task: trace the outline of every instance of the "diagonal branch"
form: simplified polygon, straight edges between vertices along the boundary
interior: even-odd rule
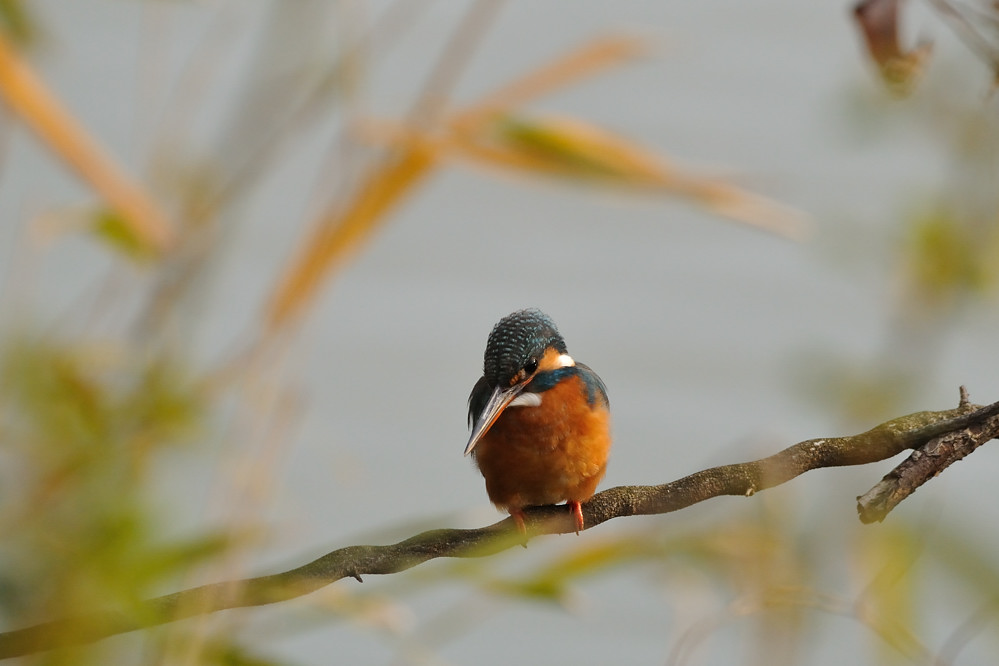
[[[242,580],[210,584],[151,599],[133,614],[95,613],[89,616],[64,618],[0,634],[0,658],[8,658],[64,646],[87,643],[116,634],[227,609],[270,604],[302,596],[348,576],[360,580],[364,574],[393,574],[438,557],[484,557],[522,543],[510,518],[482,529],[434,529],[389,546],[352,546],[335,550],[313,561],[286,572]],[[804,440],[764,459],[707,469],[660,486],[621,486],[602,491],[582,506],[587,529],[617,517],[668,513],[722,495],[748,496],[783,483],[815,468],[866,464],[888,459],[908,449],[938,448],[938,441],[972,431],[980,443],[999,436],[999,401],[983,408],[962,401],[958,408],[935,412],[920,412],[890,420],[866,432],[852,436]],[[530,536],[575,532],[575,522],[562,505],[530,508],[526,520]]]
[[[994,438],[999,427],[999,415],[992,415],[981,421],[975,421],[962,428],[954,429],[935,437],[913,451],[910,456],[887,475],[868,492],[857,498],[859,518],[865,523],[884,520],[888,513],[923,484],[940,473],[950,465],[962,459],[987,442]],[[962,404],[967,404],[967,394],[962,386]]]

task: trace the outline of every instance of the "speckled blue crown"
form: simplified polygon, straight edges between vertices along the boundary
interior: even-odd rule
[[[566,345],[553,320],[540,310],[532,308],[514,312],[500,320],[494,327],[489,336],[484,357],[484,377],[493,386],[507,383],[525,364],[533,356],[540,358],[546,348],[551,347],[555,349],[561,354],[567,353]]]

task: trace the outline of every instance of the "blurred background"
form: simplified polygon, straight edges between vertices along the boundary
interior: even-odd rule
[[[129,614],[140,600],[199,584],[285,570],[346,544],[393,542],[433,527],[479,527],[498,520],[472,462],[465,458],[467,395],[480,374],[485,338],[496,320],[519,307],[540,306],[556,320],[574,357],[593,367],[609,386],[616,442],[604,486],[664,483],[706,467],[762,457],[802,439],[859,432],[905,412],[954,408],[963,383],[978,404],[999,400],[995,339],[999,266],[999,125],[995,95],[999,25],[993,3],[885,3],[859,23],[845,2],[598,2],[271,1],[7,0],[0,3],[0,617],[4,630],[105,608]],[[921,489],[880,525],[860,526],[854,502],[897,463],[813,472],[751,499],[721,498],[672,515],[614,520],[577,536],[547,537],[482,561],[434,561],[402,574],[342,581],[309,596],[269,607],[224,612],[21,660],[33,664],[842,664],[978,664],[996,661],[999,588],[995,450],[987,446]]]

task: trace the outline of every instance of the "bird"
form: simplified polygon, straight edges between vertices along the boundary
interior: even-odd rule
[[[605,384],[593,370],[572,358],[553,320],[541,310],[530,308],[516,311],[502,318],[490,331],[484,355],[483,374],[470,393],[468,419],[471,433],[463,454],[472,456],[485,481],[489,501],[512,516],[519,532],[526,536],[524,508],[566,502],[574,520],[577,534],[585,528],[581,504],[592,496],[605,473],[611,445],[609,403]]]

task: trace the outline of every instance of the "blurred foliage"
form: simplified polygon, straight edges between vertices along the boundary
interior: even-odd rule
[[[868,55],[877,66],[882,82],[891,94],[901,97],[911,95],[920,82],[935,48],[933,42],[922,35],[912,47],[902,46],[903,18],[912,7],[902,0],[861,0],[854,5],[853,14]],[[970,53],[991,70],[993,89],[999,82],[999,16],[994,2],[987,0],[972,0],[968,2],[955,2],[951,0],[936,0],[929,4]]]
[[[868,642],[873,664],[951,663],[936,658],[951,645],[956,652],[994,622],[999,606],[999,574],[987,551],[976,549],[963,534],[938,524],[896,518],[874,530],[858,524],[838,525],[836,534],[827,533],[825,509],[817,518],[797,509],[792,487],[757,497],[753,507],[729,507],[724,518],[703,526],[694,521],[661,519],[637,529],[621,526],[610,534],[591,533],[586,539],[557,549],[542,562],[502,574],[503,563],[517,559],[519,549],[495,559],[458,561],[419,574],[422,587],[460,578],[489,595],[501,609],[522,602],[551,604],[569,613],[588,614],[587,596],[591,581],[637,570],[647,585],[643,595],[662,603],[661,633],[670,649],[668,664],[703,663],[712,642],[735,642],[741,663],[775,666],[807,663],[809,643],[835,618],[855,624],[853,654],[863,653]],[[926,638],[928,625],[939,622],[940,608],[927,595],[927,572],[936,565],[931,556],[952,572],[947,587],[964,587],[962,599],[978,610],[975,631],[966,632],[962,623],[946,622],[939,628],[951,633],[939,651]],[[411,654],[432,654],[464,630],[480,612],[461,606],[422,620],[406,632],[410,640],[402,642],[400,662]]]
[[[900,0],[864,0],[854,5],[854,18],[863,37],[868,53],[877,66],[883,82],[889,92],[900,97],[908,96],[915,88],[923,74],[928,60],[932,53],[932,43],[923,42],[912,48],[907,49],[900,44],[899,27]]]
[[[716,214],[797,240],[804,235],[805,215],[769,199],[718,180],[706,178],[668,164],[663,157],[618,134],[571,117],[544,118],[522,114],[518,109],[538,97],[593,74],[612,64],[621,64],[641,54],[641,44],[633,38],[605,37],[589,41],[553,61],[532,70],[467,107],[449,114],[435,100],[447,91],[437,89],[452,83],[458,65],[445,57],[438,64],[429,84],[404,120],[393,122],[364,122],[367,137],[385,148],[378,159],[364,166],[363,175],[344,199],[334,201],[325,209],[276,289],[268,308],[268,329],[271,333],[295,321],[330,276],[345,265],[345,261],[386,222],[392,209],[444,162],[444,158],[455,156],[494,168],[510,169],[526,177],[539,173],[558,176],[584,184],[603,183],[658,191],[689,198]],[[478,2],[468,14],[474,20],[478,8],[490,6],[490,2]],[[471,40],[459,31],[453,43],[460,45]]]
[[[688,199],[718,215],[796,240],[806,238],[809,226],[806,214],[767,198],[735,186],[721,179],[700,174],[675,164],[629,138],[571,117],[549,117],[519,114],[509,114],[497,118],[495,124],[481,129],[482,138],[470,135],[466,126],[459,145],[478,160],[528,173],[533,172],[558,176],[579,184],[624,187],[640,192],[664,193]]]
[[[903,200],[895,202],[898,214],[887,219],[869,219],[843,239],[851,247],[843,271],[863,273],[862,262],[890,262],[893,272],[890,283],[876,286],[888,295],[878,324],[883,331],[879,345],[859,357],[836,357],[819,348],[801,355],[794,368],[811,368],[795,374],[804,394],[827,415],[832,404],[847,428],[885,419],[907,408],[922,386],[934,384],[943,345],[972,315],[991,311],[999,294],[999,188],[995,187],[999,138],[999,117],[994,112],[996,98],[982,99],[981,82],[960,68],[968,63],[940,63],[941,74],[925,78],[918,93],[902,102],[867,93],[853,111],[851,131],[864,142],[885,141],[909,134],[923,137],[942,169],[937,181],[912,183]],[[857,236],[867,228],[888,228],[893,245],[870,253],[858,244]]]
[[[912,297],[918,301],[915,305],[933,310],[946,309],[955,299],[965,295],[972,297],[986,295],[994,286],[994,266],[999,259],[999,246],[995,239],[999,239],[999,225],[985,228],[993,238],[977,238],[980,234],[952,213],[935,209],[918,216],[910,223],[907,246],[904,250],[905,272],[909,281]]]
[[[232,412],[255,424],[279,412],[279,401],[248,397],[247,384],[280,375],[255,353],[267,345],[236,349],[221,369],[192,362],[175,333],[191,331],[204,278],[256,183],[280,166],[281,147],[332,117],[338,120],[331,161],[318,169],[324,197],[312,217],[279,220],[301,247],[277,282],[256,335],[265,340],[307,311],[316,294],[388,220],[393,208],[451,156],[532,176],[543,172],[587,184],[599,181],[678,194],[714,212],[790,236],[800,236],[801,216],[767,199],[684,170],[631,139],[567,114],[540,116],[525,109],[537,97],[633,59],[640,51],[634,39],[596,38],[454,113],[441,103],[480,33],[459,27],[412,110],[372,138],[348,102],[381,53],[362,48],[373,40],[387,51],[410,26],[422,3],[396,3],[363,34],[324,35],[335,2],[271,3],[253,61],[232,97],[224,133],[204,146],[193,136],[201,86],[232,90],[231,80],[218,83],[201,51],[178,88],[187,111],[166,116],[147,180],[131,179],[45,87],[16,48],[5,52],[5,98],[62,163],[92,189],[101,202],[87,230],[123,261],[114,276],[138,294],[138,315],[111,298],[94,308],[116,311],[124,326],[88,326],[88,314],[53,333],[44,326],[0,335],[0,616],[9,627],[108,609],[134,615],[136,601],[185,585],[202,564],[227,575],[240,552],[233,536],[245,526],[180,539],[162,535],[169,522],[150,491],[159,465],[172,454],[187,453],[186,465],[205,465],[207,441]],[[398,598],[457,578],[492,599],[539,602],[572,612],[590,580],[644,566],[652,594],[680,620],[670,626],[670,663],[688,664],[694,651],[731,625],[749,625],[747,663],[796,664],[825,614],[848,618],[873,637],[875,663],[930,663],[935,655],[922,638],[930,609],[923,583],[929,553],[963,587],[971,614],[940,651],[952,655],[994,619],[999,603],[999,573],[990,552],[978,551],[965,533],[895,521],[891,527],[865,528],[836,544],[784,494],[782,503],[757,498],[754,510],[682,529],[668,519],[638,529],[589,533],[525,571],[503,574],[495,558],[457,562],[393,578],[391,597],[382,588],[324,592],[310,611],[374,625],[422,658],[476,619],[459,605],[436,618],[411,620]],[[899,297],[886,317],[900,322],[876,360],[832,359],[809,385],[833,386],[843,412],[866,423],[895,411],[931,363],[934,327],[921,324],[946,319],[960,304],[992,297],[999,274],[999,190],[965,175],[988,173],[997,136],[981,105],[954,112],[954,95],[935,95],[949,106],[925,115],[926,134],[943,137],[962,177],[940,185],[931,205],[897,221]],[[193,663],[259,666],[282,663],[252,652],[234,623],[193,622],[148,633],[142,648],[110,642],[38,655],[31,663]],[[0,37],[21,48],[40,32],[27,2],[0,0]],[[829,559],[842,563],[846,552],[850,572],[829,574]],[[914,328],[931,334],[898,344]],[[246,440],[237,454],[252,459]],[[345,175],[331,184],[326,171]]]
[[[953,526],[940,525],[934,530],[941,538],[925,541],[927,554],[934,559],[934,563],[947,572],[953,580],[961,586],[961,591],[972,603],[962,610],[962,620],[943,644],[940,651],[940,660],[944,663],[954,663],[959,653],[974,639],[981,635],[992,641],[992,652],[999,652],[999,632],[993,630],[999,618],[999,564],[992,544],[983,544],[981,540],[972,539],[962,530]]]
[[[160,207],[143,186],[130,177],[49,88],[21,52],[23,46],[11,41],[0,30],[0,97],[12,113],[56,155],[102,197],[110,208],[118,212],[120,225],[132,227],[130,231],[136,242],[148,246],[151,251],[162,251],[172,243],[173,230]]]
[[[100,210],[94,216],[94,232],[97,237],[114,249],[135,260],[144,262],[152,259],[156,256],[154,250],[136,236],[132,227],[123,219],[121,215],[112,210]]]
[[[29,46],[38,36],[38,26],[32,14],[23,0],[0,0],[0,31],[10,37],[12,41],[22,46]]]
[[[150,505],[145,486],[160,451],[182,445],[203,432],[204,403],[179,359],[163,356],[135,358],[122,348],[71,342],[33,332],[7,339],[0,363],[0,431],[4,472],[0,476],[0,530],[5,536],[0,543],[0,614],[19,624],[67,615],[87,615],[97,607],[125,612],[198,561],[217,556],[225,546],[224,540],[212,536],[163,544],[158,533],[159,518]],[[80,664],[84,658],[75,653],[67,659]]]
[[[890,526],[871,535],[859,534],[853,554],[858,581],[868,581],[854,603],[855,613],[882,640],[876,644],[881,654],[876,661],[883,664],[925,660],[927,651],[920,641],[921,632],[916,623],[923,620],[918,610],[922,607],[916,583],[921,580],[918,568],[920,546],[915,532],[896,526]]]
[[[610,141],[592,128],[575,123],[570,120],[548,119],[536,119],[507,116],[499,123],[498,132],[502,139],[533,153],[568,174],[574,174],[582,178],[592,177],[620,179],[626,182],[634,180],[640,182],[648,177],[649,165],[647,160],[636,160],[637,151],[624,151],[619,141]]]

